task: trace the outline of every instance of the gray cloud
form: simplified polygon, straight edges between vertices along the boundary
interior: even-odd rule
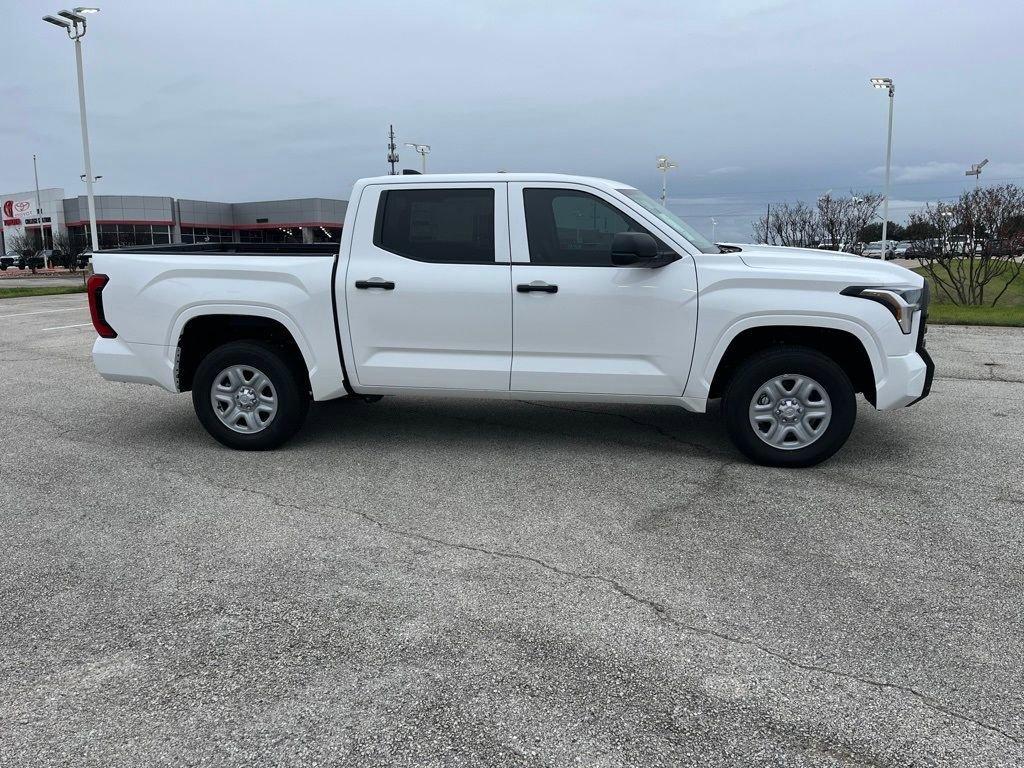
[[[110,0],[90,23],[85,52],[95,167],[105,192],[172,195],[231,200],[314,195],[345,196],[354,178],[383,172],[387,124],[394,122],[401,142],[414,139],[432,144],[431,168],[438,171],[547,170],[610,176],[657,194],[661,186],[653,158],[667,152],[681,167],[669,179],[675,208],[684,214],[719,218],[719,237],[748,237],[750,220],[770,200],[813,199],[826,190],[880,188],[874,168],[884,160],[885,97],[866,83],[873,74],[891,74],[897,81],[894,162],[899,167],[893,196],[921,200],[954,194],[965,185],[959,159],[991,156],[992,179],[998,162],[1024,176],[1024,153],[1017,134],[1024,119],[1017,52],[1024,13],[1019,1],[993,0],[980,5],[938,0],[923,13],[916,5],[867,0],[854,7],[803,0],[754,0],[717,4],[513,0],[432,2],[283,2]],[[0,190],[31,187],[31,154],[40,155],[41,182],[78,192],[81,162],[71,44],[39,18],[56,6],[28,0],[5,6],[1,124],[4,148]],[[721,205],[692,205],[687,198],[721,198]]]

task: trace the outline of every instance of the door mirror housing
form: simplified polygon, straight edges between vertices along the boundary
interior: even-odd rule
[[[679,258],[674,254],[666,254],[659,251],[658,244],[654,237],[645,232],[620,232],[613,236],[611,251],[611,259],[613,264],[617,266],[625,266],[660,267]]]

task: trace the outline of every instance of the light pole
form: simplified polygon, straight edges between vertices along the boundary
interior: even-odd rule
[[[86,34],[87,24],[86,15],[98,12],[99,8],[77,7],[73,11],[61,10],[57,16],[48,15],[43,17],[44,21],[64,29],[70,39],[74,41],[75,47],[80,117],[87,192],[91,247],[94,252],[99,250],[98,241],[93,188],[93,177],[89,144],[84,87],[84,81],[81,39]]]
[[[713,226],[712,235],[712,243],[714,243],[716,239],[717,220],[712,216],[711,221]]]
[[[882,250],[882,260],[887,259],[887,232],[889,196],[891,160],[894,93],[893,79],[886,77],[870,78],[871,86],[878,89],[887,89],[889,98],[888,121],[888,130],[886,156],[885,187],[883,205]]]
[[[976,193],[980,185],[980,177],[983,167],[988,164],[989,160],[987,158],[979,163],[972,164],[971,168],[965,172],[966,176],[974,175],[976,182]],[[972,248],[976,248],[976,216],[972,214]],[[977,200],[974,204],[977,205]]]
[[[943,243],[942,244],[943,250],[947,252],[951,251],[950,220],[954,215],[953,211],[944,210],[939,213],[945,220],[945,225],[941,234]]]
[[[662,183],[661,202],[663,206],[666,206],[667,198],[667,174],[668,170],[677,168],[677,164],[669,159],[667,156],[662,155],[657,158],[656,163],[656,168],[662,172]]]
[[[407,142],[405,146],[412,148],[421,155],[422,165],[422,173],[426,175],[427,169],[427,155],[430,153],[431,149],[430,145]]]
[[[36,204],[36,217],[39,228],[41,239],[41,244],[43,249],[47,249],[45,231],[43,224],[43,210],[41,204],[41,200],[39,187],[37,163],[37,156],[33,153],[33,164],[35,184]],[[51,246],[53,233],[51,228]]]

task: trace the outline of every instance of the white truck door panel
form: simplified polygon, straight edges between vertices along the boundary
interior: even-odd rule
[[[510,183],[508,192],[512,258],[513,351],[511,389],[517,391],[602,394],[681,396],[690,370],[697,320],[696,271],[689,255],[660,268],[610,266],[610,240],[615,231],[645,228],[604,193],[581,185],[550,183]],[[529,206],[524,206],[524,189],[538,191]],[[606,250],[608,264],[596,267]]]
[[[406,387],[508,391],[511,360],[511,309],[506,184],[427,184],[368,186],[363,192],[356,217],[344,288],[356,381],[362,387]]]

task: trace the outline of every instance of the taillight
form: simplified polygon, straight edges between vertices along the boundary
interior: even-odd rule
[[[87,280],[87,292],[92,323],[99,336],[106,338],[117,338],[117,333],[105,320],[102,296],[102,291],[110,278],[104,274],[94,274]]]

